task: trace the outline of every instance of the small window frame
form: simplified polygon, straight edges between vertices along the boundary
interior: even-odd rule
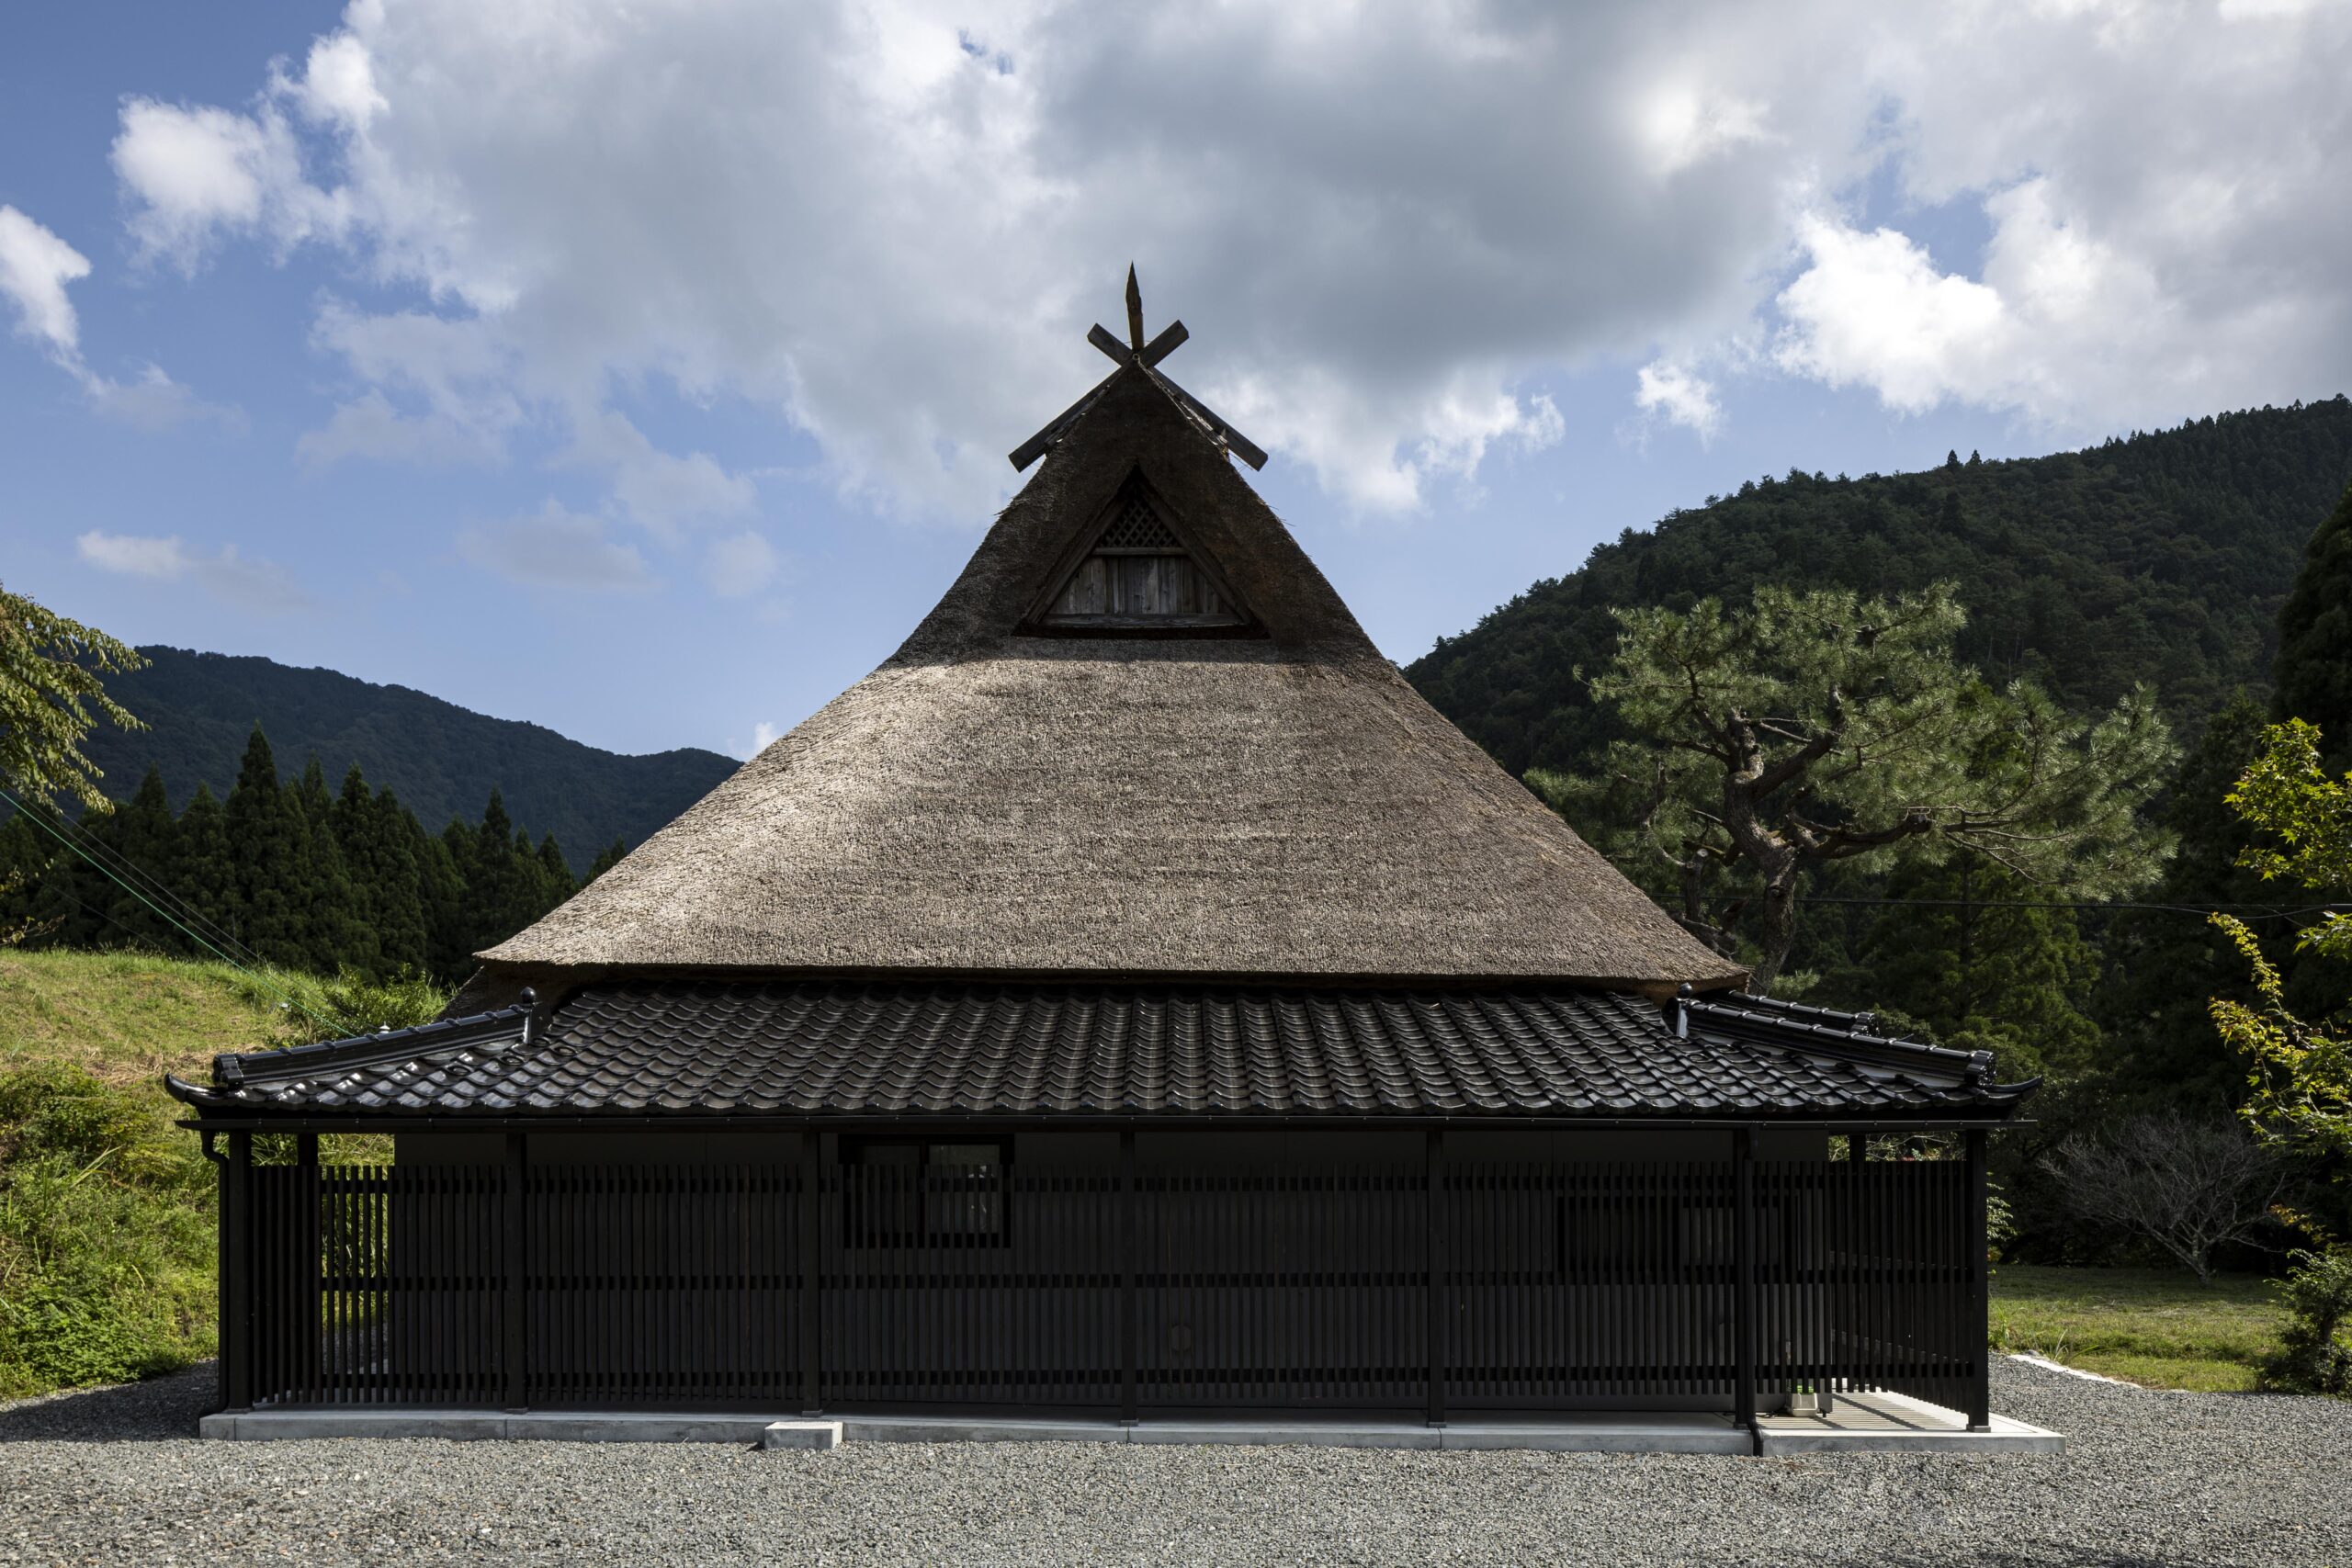
[[[865,1157],[875,1150],[911,1148],[918,1153],[912,1168],[919,1173],[910,1224],[903,1215],[877,1222],[860,1212],[861,1196],[854,1183],[844,1179],[842,1186],[842,1232],[844,1247],[855,1249],[874,1248],[1001,1247],[1011,1245],[1012,1140],[1007,1135],[928,1136],[896,1134],[842,1134],[838,1159],[844,1170],[876,1163]],[[934,1168],[933,1151],[944,1147],[992,1147],[996,1156],[988,1166],[998,1173],[993,1226],[988,1229],[960,1230],[935,1225],[922,1175]]]
[[[1136,467],[1115,486],[1091,523],[1056,562],[1019,623],[1018,635],[1046,637],[1253,639],[1269,635],[1252,609],[1234,590],[1213,558]],[[1216,617],[1171,616],[1107,616],[1080,620],[1052,618],[1063,586],[1098,547],[1124,510],[1129,495],[1137,493],[1176,540],[1185,558],[1232,613]]]

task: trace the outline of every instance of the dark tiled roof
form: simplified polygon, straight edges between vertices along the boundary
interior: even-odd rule
[[[209,1089],[172,1081],[173,1092],[199,1109],[478,1115],[975,1113],[1266,1113],[1663,1116],[2007,1113],[2023,1090],[1990,1084],[1965,1055],[1794,1021],[1781,1043],[1765,1040],[1770,1012],[1746,1007],[1738,1038],[1713,1031],[1692,1006],[1690,1032],[1679,1036],[1656,1006],[1622,995],[1580,990],[1404,991],[854,982],[676,983],[593,985],[526,1031],[525,1009],[300,1051],[221,1058]]]

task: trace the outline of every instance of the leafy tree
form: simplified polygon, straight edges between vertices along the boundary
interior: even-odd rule
[[[2332,770],[2352,766],[2352,488],[2347,488],[2338,504],[2311,539],[2301,569],[2278,615],[2279,649],[2274,664],[2274,720],[2300,718],[2316,727],[2335,748],[2326,761]]]
[[[2164,1106],[2219,1111],[2235,1107],[2245,1093],[2245,1066],[2214,1033],[2209,1005],[2217,995],[2249,1003],[2256,998],[2233,947],[2192,912],[2263,902],[2267,897],[2260,878],[2237,863],[2245,835],[2243,825],[2224,799],[2261,750],[2264,716],[2260,705],[2243,694],[2216,716],[2169,780],[2160,824],[2175,837],[2176,852],[2145,900],[2155,907],[2110,916],[2101,942],[2106,971],[2092,1010],[2110,1043],[2101,1063],[2102,1089],[2127,1108],[2149,1111]]]
[[[105,800],[97,786],[100,772],[83,752],[82,742],[101,716],[126,730],[144,727],[106,693],[100,676],[139,669],[145,661],[141,655],[106,635],[47,610],[29,598],[0,591],[0,784],[20,795],[44,803],[62,794],[88,807]]]
[[[2338,1156],[2352,1156],[2352,1009],[2340,998],[2326,1016],[2309,1021],[2290,1008],[2281,976],[2246,924],[2228,914],[2215,914],[2212,921],[2228,934],[2253,970],[2256,1003],[2216,998],[2211,1012],[2222,1038],[2252,1060],[2251,1095],[2244,1112],[2255,1125],[2274,1136]],[[2332,779],[2321,765],[2320,731],[2299,718],[2266,730],[2264,750],[2227,798],[2242,818],[2267,839],[2244,851],[2240,863],[2267,881],[2285,880],[2313,890],[2352,887],[2352,773]],[[2352,958],[2352,916],[2338,910],[2300,932],[2297,950],[2332,959]]]
[[[2033,884],[2088,894],[2130,888],[2154,876],[2166,848],[2134,815],[2173,758],[2167,729],[2143,692],[2133,692],[2097,724],[2072,719],[2030,682],[1996,692],[1953,657],[1952,641],[1966,619],[1949,583],[1918,592],[1867,601],[1850,591],[1758,587],[1746,613],[1703,599],[1685,614],[1659,607],[1618,610],[1621,637],[1613,662],[1588,683],[1630,737],[1611,746],[1601,778],[1589,784],[1537,770],[1528,781],[1547,801],[1592,825],[1623,863],[1672,874],[1684,926],[1728,955],[1738,952],[1735,921],[1754,903],[1754,990],[1766,992],[1790,954],[1804,886],[1825,865],[1898,851],[1932,863],[1965,849]],[[1710,912],[1724,883],[1739,897],[1728,913]]]
[[[2051,902],[2034,885],[1973,852],[1961,852],[1939,863],[1917,859],[1899,865],[1883,886],[1890,903],[1861,944],[1874,1005],[1920,1022],[1938,1042],[1961,1050],[1991,1050],[2004,1079],[2082,1073],[2093,1064],[2100,1048],[2100,1029],[2083,1010],[2098,976],[2098,954],[2081,936],[2073,910]]]

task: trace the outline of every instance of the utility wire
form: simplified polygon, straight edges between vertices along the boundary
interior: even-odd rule
[[[2203,917],[2214,913],[2244,913],[2257,919],[2298,919],[2326,913],[2352,913],[2352,904],[2322,904],[2290,909],[2271,905],[2234,904],[2174,904],[2120,901],[2093,901],[1909,898],[1806,895],[1801,901],[1809,904],[1982,908],[2063,908],[2083,910],[2171,912]],[[1720,902],[1736,896],[1715,895]]]
[[[218,942],[243,954],[246,962],[255,966],[266,966],[264,958],[177,895],[158,877],[96,837],[87,827],[56,816],[50,824],[72,834],[79,844],[115,869],[136,879],[147,893],[164,901],[184,919],[206,932]]]
[[[346,1021],[322,1015],[288,993],[269,985],[257,972],[226,953],[171,914],[26,806],[25,802],[0,787],[0,799],[7,800],[42,829],[126,891],[161,919],[222,962],[244,975],[254,986],[311,1020],[347,1037],[360,1032]]]

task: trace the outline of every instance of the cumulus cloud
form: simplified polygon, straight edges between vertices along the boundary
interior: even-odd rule
[[[1712,437],[1722,425],[1723,412],[1713,383],[1683,366],[1663,358],[1642,367],[1637,370],[1635,401],[1637,408],[1694,431],[1703,439]]]
[[[0,205],[0,294],[6,294],[17,314],[17,333],[45,345],[53,355],[79,364],[78,320],[65,286],[90,274],[91,263],[71,245],[14,207]]]
[[[206,402],[151,363],[130,381],[117,381],[91,370],[81,351],[78,316],[65,286],[90,275],[92,265],[74,247],[12,206],[0,206],[0,290],[16,309],[17,333],[43,345],[51,360],[76,381],[97,412],[146,430],[165,430],[194,421],[209,421],[233,431],[243,429],[243,415],[234,409]]]
[[[243,611],[266,614],[288,613],[314,607],[314,600],[284,568],[272,561],[243,556],[233,543],[209,555],[189,549],[178,536],[158,536],[112,534],[94,529],[76,537],[77,553],[87,565],[115,574],[163,581],[191,581],[216,597]]]
[[[586,591],[639,591],[653,587],[655,578],[637,547],[610,539],[602,519],[570,511],[550,498],[538,512],[469,529],[458,535],[458,553],[469,562],[520,585]]]
[[[1080,334],[1114,312],[1125,263],[1141,262],[1152,327],[1181,312],[1195,334],[1170,371],[1356,504],[1409,510],[1502,453],[1558,439],[1559,415],[1530,389],[1558,367],[1633,366],[1637,406],[1703,434],[1721,421],[1731,378],[1780,375],[1867,388],[1899,410],[1958,399],[2052,424],[2105,425],[2332,389],[2352,351],[2352,9],[2239,0],[2216,9],[2124,4],[1928,9],[1818,0],[1765,8],[1706,0],[1616,7],[1031,6],[988,25],[930,1],[484,7],[463,0],[355,1],[339,27],[239,107],[127,103],[114,154],[141,248],[188,267],[224,243],[328,244],[415,310],[327,306],[317,336],[356,379],[309,452],[447,458],[461,434],[492,453],[529,429],[605,473],[616,511],[660,532],[744,515],[746,480],[705,453],[638,452],[613,421],[615,390],[657,378],[688,399],[746,398],[814,437],[840,490],[887,509],[982,518],[1012,479],[1001,456],[1101,372]],[[1982,256],[1933,257],[1913,220],[1941,207],[1981,215],[1994,239]],[[1760,333],[1772,351],[1742,358],[1724,345]]]

